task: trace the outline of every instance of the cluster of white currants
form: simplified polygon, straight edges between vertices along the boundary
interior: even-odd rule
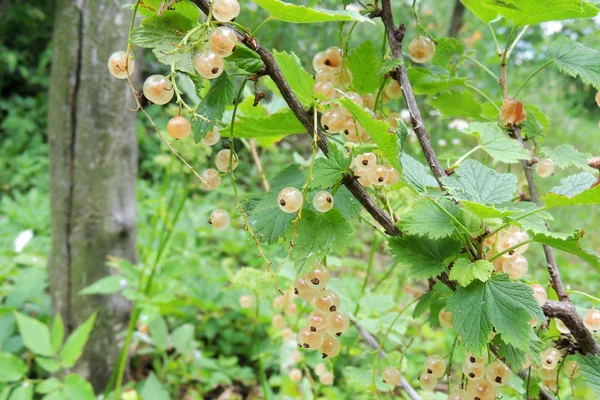
[[[394,167],[377,164],[377,157],[375,153],[364,153],[358,155],[352,160],[353,172],[361,184],[366,187],[371,186],[393,185],[400,181],[400,174]]]
[[[489,252],[487,253],[488,259],[498,254],[502,255],[493,261],[494,267],[497,272],[501,272],[507,273],[512,280],[518,280],[524,277],[528,271],[528,261],[522,254],[528,249],[529,243],[521,244],[529,239],[527,233],[520,231],[519,227],[515,225],[501,231],[496,234],[485,239],[484,244],[489,248]]]
[[[541,354],[541,366],[537,368],[528,360],[523,366],[523,368],[530,368],[535,370],[545,386],[551,391],[556,392],[557,388],[557,382],[559,374],[559,366],[564,355],[557,349],[552,347],[545,350]],[[572,360],[565,361],[560,369],[567,377],[571,379],[576,378],[579,374],[579,366],[577,362]]]
[[[497,394],[497,389],[508,384],[512,376],[512,372],[508,366],[500,360],[491,361],[486,367],[487,357],[478,357],[468,352],[462,365],[462,371],[468,382],[465,389],[457,388],[450,394],[449,399],[454,400],[465,400],[469,399],[492,400],[496,398]]]
[[[299,330],[297,337],[299,347],[309,350],[319,350],[324,358],[334,358],[341,352],[341,345],[337,337],[346,332],[349,327],[349,317],[340,311],[340,299],[338,293],[326,288],[330,278],[330,273],[326,266],[316,262],[309,274],[297,278],[294,284],[294,293],[302,300],[310,301],[315,310],[308,315],[306,325]]]
[[[296,213],[301,209],[304,201],[302,193],[297,189],[293,187],[286,187],[279,192],[277,200],[277,204],[282,211],[286,213]],[[330,211],[334,205],[334,199],[332,194],[326,191],[321,191],[314,194],[312,202],[316,211],[323,213]]]
[[[316,375],[319,377],[319,382],[323,385],[328,386],[332,385],[335,377],[333,372],[328,371],[326,366],[322,362],[316,365],[314,370]],[[288,375],[290,379],[294,382],[299,382],[303,376],[302,371],[298,368],[294,368],[290,370]]]

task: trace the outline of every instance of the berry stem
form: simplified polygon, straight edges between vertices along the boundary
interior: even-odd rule
[[[487,73],[497,82],[501,79],[496,75],[496,74],[483,64],[474,58],[469,56],[465,56],[465,58],[473,62],[474,63]]]
[[[569,290],[568,293],[571,294],[578,294],[587,297],[593,301],[595,303],[600,303],[600,298],[595,297],[584,292],[579,291],[575,290]]]
[[[492,262],[500,257],[505,254],[515,250],[516,249],[524,245],[535,242],[532,238],[527,240],[523,241],[503,251],[498,253],[491,257],[491,258],[487,261]]]
[[[367,270],[361,289],[361,293],[359,298],[363,298],[368,284],[374,262],[375,254],[377,249],[378,241],[378,236],[374,236],[372,241]],[[354,315],[358,315],[360,308],[360,302],[358,302],[353,313]]]
[[[272,18],[274,17],[270,16],[267,18],[255,28],[252,32],[252,37],[254,37],[255,38],[258,33],[266,24],[272,20],[274,19]]]
[[[476,92],[485,98],[486,102],[487,101],[492,105],[500,112],[501,109],[492,99],[479,89],[474,86],[471,85],[467,83],[466,82],[465,86]]]
[[[458,159],[450,168],[450,169],[454,169],[459,167],[461,163],[465,161],[469,156],[478,150],[482,148],[482,147],[483,146],[479,145],[470,150]]]
[[[522,90],[533,77],[534,77],[545,68],[551,64],[554,63],[554,60],[549,60],[541,66],[528,77],[519,88],[513,97],[514,98],[516,99]]]

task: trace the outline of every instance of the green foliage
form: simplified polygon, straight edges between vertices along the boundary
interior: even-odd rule
[[[517,177],[512,174],[502,174],[474,160],[468,160],[461,164],[452,176],[445,178],[443,181],[449,192],[459,200],[466,200],[484,204],[496,204],[511,200],[516,192],[517,188]]]
[[[235,123],[235,138],[250,138],[277,137],[301,133],[305,130],[301,123],[295,117],[293,113],[289,110],[285,110],[266,116],[239,116]]]
[[[444,118],[454,118],[459,117],[476,119],[481,116],[482,110],[480,103],[475,98],[471,92],[465,91],[461,92],[452,90],[448,92],[438,94],[429,100],[429,104],[440,112]]]
[[[23,378],[28,369],[24,361],[17,357],[9,353],[0,353],[0,382],[10,382],[17,381]]]
[[[438,203],[444,208],[445,212],[440,209],[435,203],[428,199],[423,199],[416,204],[414,208],[401,219],[399,224],[402,230],[411,235],[415,235],[428,237],[432,239],[438,239],[450,236],[455,233],[456,227],[453,220],[448,214],[455,218],[459,217],[460,211],[459,207],[450,200],[442,200]]]
[[[545,204],[547,208],[552,208],[579,205],[591,205],[600,203],[600,185],[590,187],[593,183],[591,174],[587,173],[582,173],[565,179],[561,183],[561,185],[554,188],[543,196],[542,200]]]
[[[409,274],[416,279],[425,279],[437,276],[446,270],[446,265],[445,260],[457,254],[462,247],[461,243],[455,239],[451,238],[445,238],[437,240],[415,236],[405,235],[399,238],[392,238],[389,240],[390,250],[397,262],[409,268]]]
[[[567,144],[561,144],[553,149],[548,147],[542,147],[541,151],[544,155],[552,160],[558,167],[563,169],[572,166],[584,169],[588,167],[588,162],[589,154],[581,153],[571,145]]]
[[[311,106],[314,102],[313,93],[312,93],[315,82],[313,78],[302,66],[300,61],[296,55],[292,53],[274,51],[273,54],[284,76],[301,103],[306,107]]]
[[[264,65],[260,57],[255,52],[251,50],[243,44],[238,43],[232,55],[227,58],[228,61],[232,62],[239,68],[243,70],[247,71],[251,73],[256,73]]]
[[[594,390],[595,395],[600,395],[600,356],[592,354],[585,356],[581,355],[577,355],[576,359],[579,364],[579,367],[582,375],[583,375],[587,385]]]
[[[207,132],[211,131],[216,122],[221,119],[227,107],[233,104],[235,93],[233,84],[226,73],[223,74],[211,82],[211,86],[198,107],[197,113],[207,119],[199,118],[192,122],[194,141],[198,143],[201,139],[205,137]]]
[[[482,123],[474,122],[469,127],[469,132],[476,136],[479,142],[479,146],[491,156],[495,160],[499,162],[510,163],[516,163],[522,160],[529,159],[531,156],[528,150],[522,147],[517,140],[509,138],[503,130],[495,123]]]
[[[382,75],[380,72],[384,66],[374,44],[370,41],[364,41],[356,48],[350,52],[347,59],[353,78],[353,85],[359,93],[373,93],[377,91],[381,85]]]
[[[343,175],[348,169],[350,166],[351,160],[345,156],[343,150],[336,145],[330,144],[328,147],[328,154],[327,158],[320,158],[315,161],[313,172],[314,180],[309,184],[313,188],[328,188],[333,186],[341,180]]]
[[[584,83],[589,84],[600,91],[600,67],[597,61],[600,57],[600,52],[594,49],[589,48],[579,43],[570,40],[566,37],[561,37],[555,40],[550,48],[551,53],[555,59],[559,69],[563,72],[571,76],[575,77],[579,76]]]
[[[403,176],[407,183],[418,192],[423,193],[427,193],[427,187],[436,187],[438,186],[437,182],[431,173],[429,169],[409,155],[405,153],[402,153],[401,158],[401,162],[403,170]]]
[[[450,278],[457,281],[462,286],[467,286],[476,279],[482,282],[488,281],[494,268],[493,264],[486,260],[478,260],[474,262],[470,262],[468,259],[458,258],[454,264],[450,272]]]
[[[270,13],[272,18],[291,23],[315,23],[320,22],[343,21],[371,22],[370,19],[352,11],[334,11],[310,8],[293,4],[285,3],[279,0],[252,0]]]

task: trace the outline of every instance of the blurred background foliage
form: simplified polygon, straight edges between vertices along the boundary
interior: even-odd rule
[[[308,380],[297,386],[286,375],[294,364],[313,367],[320,361],[317,353],[297,355],[295,346],[281,340],[282,331],[272,326],[274,287],[254,244],[237,220],[225,231],[214,232],[206,222],[215,206],[228,207],[232,191],[225,184],[219,192],[200,192],[189,173],[169,154],[141,115],[136,126],[139,145],[138,213],[139,251],[141,261],[155,260],[160,240],[166,240],[153,290],[144,313],[147,324],[141,323],[135,335],[137,353],[127,377],[135,379],[140,394],[158,387],[173,398],[252,398],[261,396],[261,382],[281,394],[279,398],[370,398],[364,394],[370,383],[374,355],[360,346],[355,329],[342,337],[343,354],[326,365],[337,375],[334,387],[316,386],[314,393]],[[23,354],[23,343],[15,331],[10,309],[24,310],[44,322],[50,322],[51,311],[45,266],[49,245],[48,172],[46,106],[52,43],[53,2],[46,0],[3,2],[0,8],[0,260],[0,351]],[[382,336],[398,311],[426,288],[406,279],[403,269],[397,268],[372,229],[358,227],[350,250],[344,258],[330,260],[335,278],[331,285],[339,291],[346,310],[361,309],[357,317],[373,334]],[[549,67],[532,80],[522,96],[523,103],[537,106],[552,122],[547,136],[536,138],[537,146],[570,143],[586,154],[600,155],[599,114],[591,89]],[[595,26],[588,21],[543,24],[530,29],[519,45],[509,72],[509,86],[514,89],[549,57],[546,46],[558,35],[567,35],[592,47],[600,40],[598,19]],[[326,47],[340,45],[340,25],[333,23],[307,26],[272,22],[263,28],[258,39],[264,47],[295,52],[310,72],[312,56]],[[409,380],[415,382],[425,356],[435,353],[448,354],[454,337],[408,316],[402,316],[390,334],[385,348],[389,351],[411,348],[402,368]],[[451,120],[439,116],[422,96],[420,100],[435,147],[445,160],[455,159],[474,146],[474,139],[454,128]],[[558,231],[585,230],[587,247],[600,251],[600,213],[583,208],[555,210],[553,227]],[[459,37],[475,58],[497,72],[498,58],[488,28],[467,12]],[[299,161],[310,155],[310,142],[302,134],[262,148],[262,159],[268,177],[288,165],[292,157]],[[597,291],[598,271],[563,253],[558,253],[563,280],[573,288],[591,293]],[[434,37],[445,36],[455,1],[421,0],[419,5],[422,22]],[[500,85],[466,59],[459,67],[459,75],[470,77],[481,91],[499,100]],[[259,178],[248,154],[242,149],[238,177],[246,194],[260,190]],[[265,249],[279,272],[279,283],[285,288],[295,276],[291,265],[285,262],[284,244]],[[175,145],[192,164],[202,168],[216,150],[183,141]],[[383,31],[379,21],[376,26],[362,23],[353,32],[350,49],[367,39],[380,47]],[[242,1],[242,12],[237,21],[253,29],[268,16],[251,1]],[[533,278],[544,282],[547,276],[539,249],[528,251]],[[399,0],[395,19],[407,22],[409,40],[415,33],[410,6]],[[147,51],[143,65],[143,76],[166,71]],[[258,308],[241,309],[238,299],[242,294],[258,295]],[[286,326],[297,330],[303,310],[299,302],[297,311],[286,314]],[[542,190],[548,190],[571,172],[558,170],[555,176],[541,181]],[[148,110],[160,127],[165,125],[168,117],[159,106],[150,106]],[[393,194],[395,201],[408,207],[414,198],[407,190]],[[368,265],[374,268],[364,296],[360,296]],[[501,38],[509,30],[503,20],[492,24]],[[337,0],[320,1],[321,7],[341,8]],[[386,106],[398,113],[404,106],[398,100]],[[39,367],[32,366],[31,378],[46,376]],[[284,104],[269,96],[270,108],[281,108]],[[590,308],[585,298],[575,297],[576,305]],[[409,152],[418,155],[419,149],[413,141]],[[127,270],[127,266],[114,261],[116,267]],[[162,234],[171,229],[168,239]]]

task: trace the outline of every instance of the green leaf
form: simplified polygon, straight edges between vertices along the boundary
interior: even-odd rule
[[[14,315],[15,315],[23,343],[27,349],[37,355],[52,357],[55,353],[52,348],[50,336],[50,332],[47,326],[35,319],[19,313],[15,311]]]
[[[174,60],[177,70],[189,73],[195,73],[192,61],[192,51],[187,51],[183,52],[175,46],[182,38],[176,31],[185,32],[193,27],[191,21],[175,14],[165,17],[153,16],[144,19],[139,27],[133,30],[131,34],[131,39],[132,43],[141,47],[151,49],[160,63],[170,66]]]
[[[437,240],[415,236],[406,235],[392,238],[389,241],[391,252],[394,256],[397,262],[408,267],[410,276],[416,279],[426,279],[437,276],[446,269],[445,259],[458,254],[462,246],[461,242],[452,238],[445,238]]]
[[[527,119],[520,125],[522,129],[521,133],[524,138],[530,139],[540,135],[546,135],[550,128],[550,121],[548,117],[536,107],[530,104],[525,104],[525,110]]]
[[[532,363],[539,366],[541,362],[541,353],[545,348],[544,344],[534,332],[530,332],[529,344],[527,350],[522,350],[515,347],[510,344],[501,343],[499,346],[499,355],[512,370],[517,371],[521,370],[523,364],[526,360],[526,354],[532,362]]]
[[[23,360],[9,353],[0,353],[0,382],[13,382],[22,379],[28,370],[27,366]]]
[[[90,383],[81,376],[76,374],[70,374],[66,376],[65,381],[64,392],[69,400],[95,400],[95,397],[93,389]]]
[[[313,180],[310,184],[310,188],[318,188],[316,187],[328,188],[333,186],[341,180],[344,172],[348,170],[351,162],[350,158],[346,157],[343,150],[334,144],[330,143],[328,147],[328,158],[318,158],[315,162],[313,169]]]
[[[34,386],[30,383],[29,382],[25,382],[24,384],[19,386],[12,392],[10,397],[9,400],[33,400],[33,390]]]
[[[402,146],[400,138],[396,133],[389,133],[390,127],[388,123],[381,120],[377,120],[371,112],[360,106],[347,97],[341,97],[338,101],[342,106],[348,110],[357,121],[366,131],[378,147],[381,152],[385,155],[392,167],[399,171],[402,171],[402,166],[400,162],[400,158],[402,153]]]
[[[190,324],[184,324],[175,329],[172,334],[172,341],[173,345],[177,351],[181,354],[190,354],[193,350],[192,344],[194,337],[194,325]]]
[[[57,390],[61,388],[63,384],[60,380],[54,377],[51,377],[46,379],[36,386],[36,393],[46,394]]]
[[[582,233],[565,235],[558,235],[548,232],[540,232],[532,235],[531,239],[539,243],[547,245],[559,250],[561,250],[577,256],[581,258],[600,271],[600,256],[594,251],[582,248],[579,243]]]
[[[372,93],[377,91],[381,84],[383,76],[380,72],[383,66],[383,63],[377,49],[371,41],[364,41],[355,49],[351,51],[347,58],[353,79],[352,80],[353,85],[359,93]]]
[[[391,58],[387,58],[383,63],[381,68],[379,72],[381,75],[385,75],[396,69],[399,66],[403,64],[403,60],[401,59]]]
[[[527,149],[523,148],[517,140],[509,138],[503,130],[499,127],[497,123],[487,123],[475,122],[470,124],[468,131],[472,134],[477,137],[481,147],[492,157],[497,161],[508,163],[516,163],[522,160],[530,159],[531,155]]]
[[[35,360],[38,365],[43,369],[51,373],[57,372],[60,368],[61,367],[60,363],[56,360],[52,358],[38,357],[36,357]]]
[[[444,184],[450,193],[460,200],[466,200],[484,204],[495,204],[510,201],[514,196],[517,190],[517,177],[513,174],[503,174],[495,171],[474,160],[465,160],[459,167],[452,176],[447,177],[443,179]]]
[[[60,349],[64,338],[64,325],[60,313],[57,313],[54,319],[51,334],[51,342],[54,354]]]
[[[139,394],[145,400],[170,400],[171,398],[167,389],[163,386],[154,373],[155,372],[151,372],[144,382],[141,390]]]
[[[584,169],[588,167],[588,162],[589,154],[581,153],[571,145],[567,144],[561,144],[553,149],[546,147],[542,147],[541,152],[553,161],[558,167],[563,169],[572,166]]]
[[[71,368],[81,356],[86,343],[95,321],[96,314],[94,313],[69,336],[59,354],[62,366],[66,368]]]
[[[411,67],[406,70],[413,89],[414,94],[419,95],[433,95],[437,93],[444,92],[464,86],[466,82],[466,79],[451,76],[447,70],[438,66],[434,66],[433,69],[429,69],[421,67]]]
[[[237,43],[234,53],[228,57],[227,56],[227,61],[233,62],[237,67],[241,69],[249,72],[254,73],[261,69],[264,64],[263,63],[259,55],[241,43]]]
[[[343,186],[341,186],[338,190],[334,196],[334,207],[339,210],[346,219],[349,220],[354,217],[359,216],[362,208],[362,206],[358,200],[352,195],[348,189]]]
[[[494,266],[489,261],[483,260],[478,260],[472,263],[467,259],[459,258],[454,264],[450,272],[450,278],[457,281],[462,286],[467,286],[476,279],[483,282],[487,281],[491,275],[492,271],[494,270]]]
[[[476,119],[480,118],[482,111],[480,103],[471,92],[465,91],[451,91],[439,94],[429,99],[429,104],[436,109],[442,114],[442,118],[469,118]]]
[[[198,107],[196,112],[210,121],[210,123],[199,117],[196,121],[192,121],[192,125],[194,136],[194,141],[197,143],[206,136],[206,133],[212,130],[217,121],[221,119],[227,107],[233,104],[235,94],[235,90],[233,84],[225,72],[217,78],[211,81],[211,86]]]
[[[93,283],[79,292],[80,295],[105,294],[111,294],[119,292],[123,289],[121,283],[124,279],[124,276],[120,275],[109,275]]]
[[[593,174],[586,172],[578,174],[569,176],[569,177],[561,179],[560,185],[554,187],[549,191],[552,193],[569,197],[575,196],[589,189],[596,183],[597,179]]]
[[[464,45],[460,41],[455,38],[450,38],[442,37],[437,40],[437,44],[434,58],[431,60],[431,64],[445,66],[452,62],[453,58],[456,56],[461,56],[464,52]]]
[[[596,395],[600,396],[600,356],[595,354],[589,354],[585,356],[578,354],[576,357],[576,361],[578,362],[580,371],[584,378],[584,380],[588,387],[590,387]]]
[[[279,238],[283,237],[290,226],[290,222],[295,218],[295,214],[287,213],[284,212],[276,205],[276,196],[273,200],[273,206],[269,208],[264,209],[252,213],[249,218],[249,222],[253,231],[261,242],[271,244],[276,243]]]
[[[584,176],[585,173],[576,178],[572,178],[563,185],[553,188],[551,192],[546,193],[541,199],[545,204],[547,208],[552,208],[576,205],[587,205],[600,204],[600,185],[598,185],[573,195],[568,195],[557,193],[553,193],[554,190],[573,193],[574,191],[582,188],[584,184],[588,183],[589,179]]]
[[[402,231],[412,235],[425,236],[433,239],[437,239],[450,236],[455,232],[456,228],[454,223],[449,216],[437,207],[431,200],[424,198],[416,204],[410,212],[405,214],[400,220],[399,225]],[[447,212],[457,218],[460,212],[459,207],[450,200],[442,199],[439,202]]]
[[[438,183],[432,175],[430,169],[406,153],[401,154],[402,173],[405,180],[419,193],[427,193],[427,187],[437,187]]]
[[[171,5],[170,9],[162,10],[162,17],[168,17],[172,14],[176,14],[189,20],[191,24],[195,24],[198,20],[200,16],[200,10],[196,5],[189,0],[180,0]],[[164,0],[143,0],[138,7],[138,13],[143,16],[153,16],[157,15],[161,9],[161,5],[163,6],[166,4]]]
[[[165,351],[168,347],[168,328],[165,321],[163,317],[158,315],[149,323],[150,337],[155,346]]]
[[[273,19],[279,20],[291,23],[312,23],[338,21],[346,21],[369,22],[374,23],[368,18],[363,16],[356,12],[347,10],[341,11],[333,11],[313,8],[309,8],[304,6],[286,3],[279,0],[252,0],[257,4],[264,9],[268,11]]]
[[[550,51],[556,61],[559,70],[573,77],[579,76],[582,81],[586,84],[590,84],[598,90],[600,90],[600,64],[598,61],[600,58],[600,51],[589,48],[577,42],[571,40],[563,36],[551,42]]]
[[[239,116],[235,123],[235,137],[240,138],[253,138],[281,136],[303,133],[307,132],[291,110],[287,109],[268,116],[261,117],[249,116]]]
[[[291,258],[296,264],[296,271],[298,275],[305,273],[307,268],[311,267],[315,259],[322,258],[331,251],[335,251],[341,253],[345,251],[349,245],[351,232],[353,232],[352,227],[339,210],[335,208],[325,213],[318,213],[308,209],[304,209],[302,213],[302,217],[297,225],[297,235],[294,242]]]
[[[274,49],[273,55],[285,78],[290,87],[304,107],[308,108],[314,104],[313,89],[315,82],[314,78],[303,68],[299,59],[294,53],[280,52]]]

